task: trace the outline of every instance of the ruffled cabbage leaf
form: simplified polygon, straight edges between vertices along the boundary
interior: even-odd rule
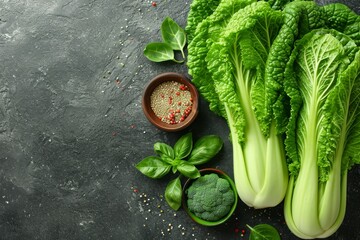
[[[265,79],[270,80],[273,85],[267,97],[270,105],[276,105],[279,110],[275,112],[270,113],[271,118],[275,119],[279,132],[284,132],[288,123],[288,118],[284,118],[284,115],[290,116],[291,107],[287,105],[288,100],[283,88],[284,84],[284,74],[286,65],[295,46],[295,42],[306,34],[315,29],[323,28],[336,30],[343,33],[352,39],[358,46],[360,43],[360,16],[355,13],[344,4],[336,3],[320,6],[313,1],[296,1],[286,4],[283,10],[284,18],[284,22],[278,34],[271,47],[268,59],[268,63],[265,67]],[[290,156],[291,160],[297,156]]]
[[[208,16],[212,14],[220,2],[222,0],[193,0],[190,6],[190,9],[187,18],[187,24],[185,28],[185,33],[186,31],[188,43],[190,43],[192,40],[195,34],[196,29],[199,23],[200,23]]]
[[[246,6],[257,1],[255,0],[227,0],[225,1],[221,1],[215,11],[198,25],[194,38],[188,46],[188,59],[187,63],[190,74],[192,78],[192,82],[197,88],[202,96],[209,104],[210,110],[226,118],[224,107],[219,99],[215,89],[214,83],[212,79],[212,76],[207,67],[206,57],[212,44],[218,40],[223,29],[227,24],[232,15]]]
[[[317,30],[309,33],[296,43],[296,47],[292,54],[285,71],[285,89],[291,100],[292,110],[287,132],[286,149],[289,155],[293,157],[290,166],[292,173],[290,178],[284,206],[286,223],[291,231],[300,238],[324,238],[333,234],[340,226],[345,215],[346,204],[347,174],[349,168],[355,163],[360,163],[360,155],[358,150],[360,145],[360,54],[359,48],[353,40],[347,36],[334,30]]]
[[[268,89],[272,87],[271,82],[265,82],[264,71],[271,45],[276,36],[283,22],[282,13],[271,8],[267,2],[259,1],[251,4],[233,14],[227,25],[221,32],[217,41],[212,44],[206,57],[207,67],[211,74],[214,88],[221,103],[224,107],[227,121],[230,129],[233,147],[233,155],[234,177],[240,199],[248,205],[257,208],[263,208],[277,205],[281,202],[285,194],[288,180],[288,176],[281,134],[276,131],[275,123],[267,117],[270,107],[266,98]]]

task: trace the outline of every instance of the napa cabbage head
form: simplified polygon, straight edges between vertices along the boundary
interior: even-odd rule
[[[200,93],[209,103],[210,109],[226,119],[230,129],[233,148],[234,177],[240,198],[248,205],[257,208],[274,206],[280,203],[288,189],[285,205],[285,216],[287,225],[294,234],[302,238],[326,237],[332,235],[341,224],[345,211],[347,171],[354,164],[359,163],[360,123],[358,109],[359,103],[358,70],[360,61],[357,47],[360,43],[360,17],[345,6],[337,3],[320,6],[313,1],[296,1],[276,0],[262,1],[240,0],[220,0],[214,9],[206,13],[193,29],[193,37],[188,47],[189,53],[188,67],[194,83],[198,88]],[[286,146],[290,176],[289,186],[282,135],[286,131]],[[316,85],[308,84],[310,79]]]
[[[358,124],[358,103],[359,89],[356,83],[359,61],[357,52],[360,41],[360,17],[344,5],[338,3],[319,6],[314,2],[296,1],[286,5],[283,11],[284,15],[284,23],[271,47],[265,71],[265,78],[274,82],[272,104],[277,104],[279,99],[290,98],[290,105],[288,109],[290,117],[289,121],[282,121],[283,114],[278,115],[279,111],[274,112],[273,116],[278,126],[285,127],[287,137],[285,142],[290,174],[288,191],[286,195],[284,207],[286,223],[291,231],[300,238],[322,238],[327,237],[334,233],[342,223],[345,214],[346,196],[347,170],[354,164],[359,162],[359,155],[357,150],[360,144]],[[348,100],[348,112],[344,115],[344,100],[339,100],[346,96]],[[334,29],[332,30],[320,30],[312,33],[313,29]],[[350,81],[355,84],[346,84]],[[286,90],[284,96],[284,85]]]
[[[268,103],[269,94],[272,82],[265,82],[264,71],[271,45],[283,21],[281,12],[275,10],[266,2],[259,1],[251,4],[241,9],[232,15],[227,24],[210,47],[205,60],[213,82],[213,87],[218,97],[218,100],[225,110],[225,115],[230,129],[233,148],[233,157],[234,177],[239,196],[247,205],[257,208],[262,208],[275,206],[281,202],[285,194],[288,180],[288,176],[281,134],[269,115],[273,111],[282,111],[282,109],[273,109]]]
[[[291,115],[287,131],[286,148],[291,160],[289,167],[291,174],[289,185],[284,205],[286,222],[289,228],[294,234],[303,239],[324,238],[333,234],[339,227],[344,219],[346,206],[347,173],[349,168],[355,163],[359,163],[360,157],[358,150],[360,142],[360,51],[356,44],[350,37],[334,30],[316,30],[307,34],[298,41],[286,68],[285,75],[285,89],[291,100]]]

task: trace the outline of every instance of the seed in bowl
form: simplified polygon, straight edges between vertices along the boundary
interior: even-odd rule
[[[186,119],[192,110],[193,100],[190,92],[187,86],[181,83],[174,81],[168,81],[160,84],[155,88],[150,97],[151,107],[157,117],[163,122],[170,124],[174,124],[182,122]]]

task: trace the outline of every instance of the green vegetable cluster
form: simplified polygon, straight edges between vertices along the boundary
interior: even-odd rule
[[[192,212],[198,217],[204,220],[211,221],[216,221],[222,218],[228,214],[232,207],[235,200],[234,193],[230,186],[229,182],[225,179],[221,178],[215,173],[211,173],[200,177],[192,183],[190,187],[186,190],[187,198],[187,203],[188,209]]]
[[[276,206],[285,198],[284,206],[285,220],[290,230],[297,236],[304,239],[329,237],[338,229],[345,216],[347,188],[347,174],[353,165],[360,163],[360,74],[360,16],[341,3],[334,3],[321,6],[312,1],[301,1],[271,0],[267,1],[245,0],[193,0],[188,19],[188,61],[189,73],[202,96],[209,102],[209,108],[227,120],[230,129],[233,148],[233,161],[235,182],[239,196],[248,205],[257,208]],[[204,2],[209,2],[211,8],[205,7]]]
[[[223,145],[223,142],[221,138],[215,135],[207,135],[200,138],[193,144],[192,132],[190,132],[179,138],[173,147],[172,147],[165,143],[158,142],[154,144],[154,150],[157,156],[149,156],[145,158],[136,165],[136,168],[142,173],[148,177],[156,179],[161,178],[168,174],[171,170],[174,174],[180,172],[181,175],[170,181],[167,186],[165,192],[165,198],[170,207],[176,210],[180,209],[182,196],[182,189],[180,177],[182,175],[189,178],[194,179],[200,177],[200,173],[196,166],[207,162],[213,158],[221,149]]]

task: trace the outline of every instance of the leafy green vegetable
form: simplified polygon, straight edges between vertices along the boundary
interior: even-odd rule
[[[174,20],[169,17],[166,17],[164,21],[162,23],[161,28],[162,38],[164,42],[170,45],[173,50],[180,50],[182,54],[182,57],[185,58],[185,55],[183,49],[186,43],[186,36],[185,32]]]
[[[145,47],[144,51],[144,55],[151,61],[156,62],[161,62],[171,60],[178,63],[182,63],[184,61],[179,61],[175,59],[174,51],[173,50],[169,44],[160,42],[152,42],[154,43],[150,43]]]
[[[342,223],[345,213],[347,174],[352,165],[360,163],[360,108],[360,52],[360,17],[343,4],[336,3],[319,6],[313,1],[303,1],[271,0],[267,1],[221,0],[214,11],[208,14],[194,27],[191,18],[188,23],[194,34],[188,48],[188,61],[189,73],[202,96],[209,102],[209,108],[226,119],[230,129],[233,148],[235,181],[240,198],[248,205],[258,208],[277,205],[282,199],[287,188],[285,203],[285,220],[291,231],[300,238],[324,238],[334,233]],[[285,148],[289,161],[285,161],[283,137],[286,132]],[[288,169],[290,173],[290,180],[288,185]]]
[[[198,25],[192,41],[188,44],[188,60],[187,62],[189,73],[192,77],[192,81],[198,89],[204,99],[209,102],[209,109],[225,117],[226,115],[224,107],[219,98],[215,90],[214,81],[212,80],[212,76],[207,66],[207,62],[206,57],[209,51],[210,46],[219,39],[223,29],[226,25],[233,14],[248,5],[257,1],[255,0],[229,0],[225,1],[221,1],[213,13],[200,23]],[[188,19],[187,26],[191,27],[192,19]]]
[[[283,9],[286,5],[286,4],[293,1],[294,0],[266,0],[273,9],[278,9],[276,10]],[[311,0],[301,0],[304,1],[313,1]]]
[[[333,4],[329,4],[322,6],[320,10],[323,16],[323,20],[326,28],[334,29],[345,34],[345,35],[349,37],[359,46],[360,44],[360,16],[353,11],[345,5],[340,3],[335,3]]]
[[[289,62],[285,74],[287,80],[285,87],[292,101],[292,111],[286,144],[286,148],[292,161],[290,165],[292,173],[285,203],[285,219],[291,231],[296,235],[302,238],[326,238],[335,232],[341,224],[345,215],[347,171],[355,163],[360,163],[360,155],[358,151],[360,135],[360,85],[359,81],[360,71],[360,51],[355,42],[345,35],[335,31],[325,30],[317,30],[306,35],[298,42]]]
[[[251,231],[249,238],[249,240],[279,240],[281,239],[279,234],[277,230],[272,226],[268,224],[259,224],[254,227],[250,227],[248,224],[247,226]]]
[[[200,22],[208,16],[211,15],[216,8],[220,1],[221,0],[193,0],[190,6],[190,8],[187,19],[187,24],[185,30],[187,34],[189,44],[191,42],[194,35],[197,27]]]
[[[265,66],[265,75],[266,81],[272,81],[273,88],[269,94],[267,99],[270,105],[278,106],[279,111],[274,111],[272,116],[280,132],[285,132],[288,122],[288,117],[284,117],[284,115],[290,116],[289,109],[291,108],[286,104],[288,100],[283,88],[285,79],[284,76],[286,63],[289,59],[297,39],[314,29],[326,28],[327,29],[334,29],[343,33],[352,38],[357,45],[360,45],[360,17],[344,5],[338,3],[319,6],[313,1],[295,1],[285,5],[283,12],[285,23],[281,28],[271,47],[267,63]]]
[[[227,119],[230,128],[233,147],[234,176],[239,196],[247,205],[259,208],[274,206],[281,202],[284,197],[286,191],[288,176],[281,134],[277,129],[276,123],[269,118],[270,112],[277,111],[276,106],[270,107],[267,101],[268,94],[272,91],[273,84],[271,81],[265,82],[264,70],[271,45],[277,34],[282,24],[282,14],[274,10],[265,2],[254,2],[244,0],[240,1],[222,1],[217,10],[209,18],[219,19],[220,22],[209,20],[209,27],[203,29],[215,34],[203,34],[201,26],[207,23],[205,19],[198,27],[197,34],[190,45],[199,46],[203,43],[208,45],[203,48],[194,48],[192,54],[189,48],[189,55],[203,54],[204,48],[208,50],[204,61],[194,61],[189,64],[189,73],[195,73],[198,79],[193,79],[201,94],[207,95],[212,110],[217,108],[211,106],[217,106],[221,115]],[[234,12],[230,11],[233,6],[237,6]],[[205,74],[206,78],[200,79],[201,75]]]
[[[177,177],[177,178],[169,182],[169,183],[166,188],[165,193],[165,198],[167,202],[172,209],[177,210],[179,209],[181,205],[182,193],[182,189],[181,182],[179,177]]]
[[[359,146],[357,131],[358,116],[357,109],[359,105],[357,98],[358,84],[343,84],[358,77],[355,54],[358,50],[356,46],[360,43],[360,36],[359,31],[360,17],[343,4],[331,4],[320,7],[313,2],[298,1],[286,5],[284,9],[284,16],[285,22],[272,46],[266,68],[266,77],[275,81],[277,87],[274,92],[274,97],[271,101],[274,106],[277,99],[284,98],[283,85],[291,102],[289,122],[285,121],[282,115],[274,114],[274,118],[286,131],[286,151],[289,158],[289,168],[291,175],[285,201],[285,216],[286,222],[292,232],[299,237],[304,238],[327,237],[334,233],[343,221],[345,212],[347,171],[355,163],[359,163],[359,154],[355,151]],[[334,29],[329,32],[321,30],[315,33],[308,33],[313,29]],[[350,96],[348,106],[343,105],[345,96]],[[348,119],[347,126],[342,126],[344,119]]]
[[[151,178],[160,178],[168,174],[171,170],[174,174],[179,171],[183,176],[194,179],[200,177],[200,172],[194,165],[205,163],[215,156],[220,150],[223,144],[222,140],[218,136],[212,135],[204,136],[195,142],[194,154],[192,154],[193,144],[192,133],[187,133],[178,139],[173,148],[169,145],[165,143],[158,142],[154,144],[154,152],[159,156],[150,156],[145,158],[136,165],[136,168],[145,175]],[[177,182],[181,180],[172,180],[169,184],[165,191],[166,199],[170,207],[176,210],[180,207],[178,205],[181,201],[181,194],[178,193],[178,189],[182,190],[181,183]],[[189,156],[193,156],[192,161],[184,159]]]

